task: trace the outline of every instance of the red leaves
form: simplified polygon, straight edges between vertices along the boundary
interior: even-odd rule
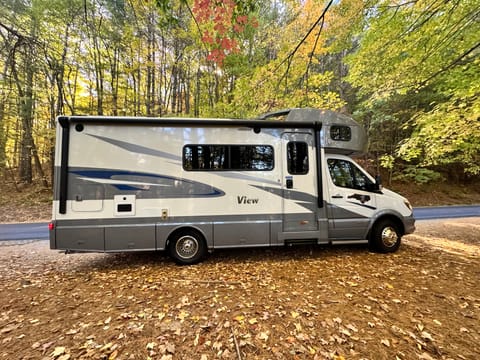
[[[232,0],[217,1],[211,0],[195,0],[193,8],[193,12],[198,23],[203,32],[202,41],[209,49],[207,60],[215,63],[219,66],[222,66],[224,60],[228,55],[239,51],[239,44],[235,38],[236,37],[243,34],[249,25],[254,28],[258,27],[258,22],[255,17],[246,15],[237,15],[237,3]]]

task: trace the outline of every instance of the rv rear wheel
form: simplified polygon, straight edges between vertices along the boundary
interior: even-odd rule
[[[197,231],[191,229],[189,230],[185,230],[174,234],[169,243],[169,254],[177,264],[184,265],[194,264],[202,260],[206,253],[206,245],[203,236]]]
[[[370,244],[373,250],[383,253],[387,253],[394,252],[399,248],[401,241],[401,234],[399,230],[398,226],[394,221],[387,219],[380,221],[376,224],[374,226],[371,233]]]

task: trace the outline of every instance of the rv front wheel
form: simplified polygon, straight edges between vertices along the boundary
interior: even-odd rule
[[[373,249],[379,252],[384,253],[395,252],[399,248],[401,241],[401,234],[396,223],[394,221],[387,219],[380,221],[373,227],[370,240],[372,245]]]
[[[169,254],[177,264],[184,265],[194,264],[202,260],[206,253],[206,247],[204,238],[200,233],[194,230],[187,230],[174,234],[169,243]]]

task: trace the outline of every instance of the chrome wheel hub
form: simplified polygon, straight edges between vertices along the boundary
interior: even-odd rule
[[[177,241],[176,246],[176,251],[179,256],[184,259],[189,259],[195,256],[198,251],[199,247],[198,240],[195,238],[191,236],[183,236]]]
[[[382,232],[381,235],[383,244],[388,247],[392,247],[396,244],[398,240],[398,236],[397,233],[393,227],[385,227]]]

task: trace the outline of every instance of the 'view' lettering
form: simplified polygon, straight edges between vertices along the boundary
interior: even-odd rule
[[[239,204],[258,204],[259,200],[258,198],[256,199],[250,199],[245,196],[237,196],[238,205]]]

